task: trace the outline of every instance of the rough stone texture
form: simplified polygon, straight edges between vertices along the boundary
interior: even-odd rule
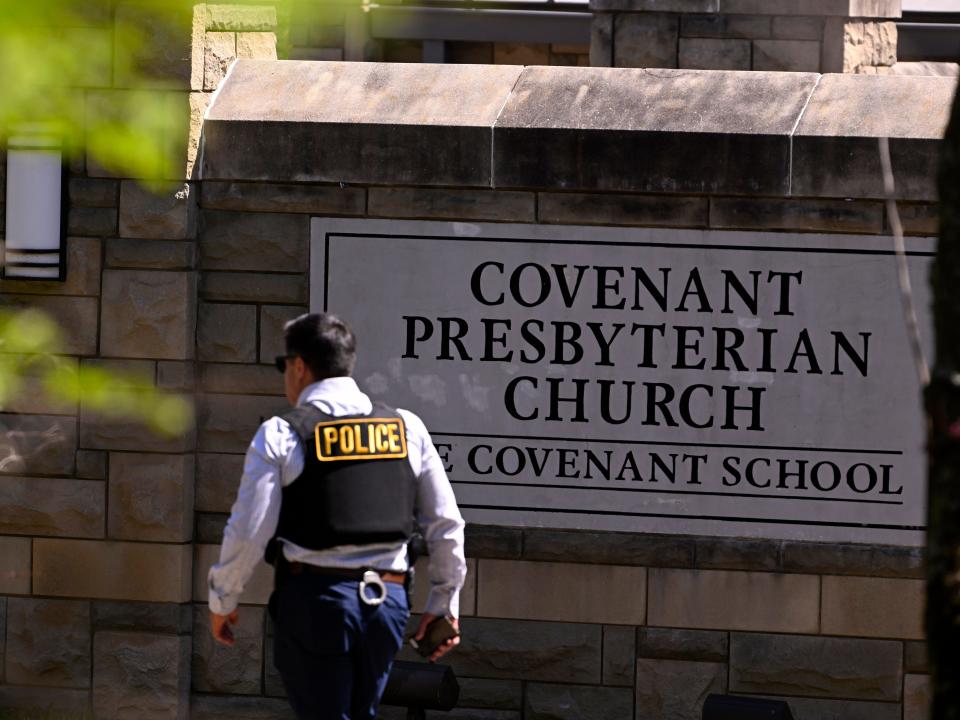
[[[762,15],[696,14],[681,15],[680,38],[745,38],[752,39],[769,37],[771,33],[771,23],[776,21],[770,17]]]
[[[262,271],[283,272],[303,272],[307,270],[309,227],[309,217],[302,215],[271,213],[244,213],[213,211],[204,211],[200,243],[200,255],[201,267],[206,270]]]
[[[766,693],[872,700],[899,701],[901,696],[902,648],[900,643],[890,641],[820,637],[732,633],[730,656],[730,689],[735,692]]]
[[[859,73],[862,68],[894,65],[897,60],[897,25],[893,22],[868,22],[855,21],[844,23],[843,73]]]
[[[275,7],[267,5],[259,6],[229,5],[220,5],[212,4],[207,6],[206,29],[213,31],[239,31],[243,32],[271,30],[277,26],[277,13]]]
[[[789,162],[789,135],[819,76],[799,73],[783,74],[678,70],[612,70],[600,68],[526,68],[504,108],[494,130],[495,186],[616,191],[769,193],[786,194]]]
[[[210,567],[219,559],[219,545],[195,545],[194,580],[193,601],[205,603],[208,601],[208,575]],[[262,562],[257,565],[253,575],[247,584],[241,599],[242,604],[266,605],[273,588],[273,567]]]
[[[138,269],[188,270],[196,266],[196,242],[158,241],[135,239],[111,239],[106,242],[105,260],[107,267]]]
[[[143,426],[129,421],[111,421],[99,418],[85,406],[81,406],[80,427],[80,443],[82,447],[87,448],[110,450],[125,450],[137,452],[165,452],[174,453],[191,451],[195,445],[195,430],[191,429],[185,434],[171,438],[160,436]]]
[[[234,500],[242,471],[244,456],[239,454],[235,455],[208,453],[198,453],[197,458],[196,495],[196,510],[204,512],[228,512]]]
[[[676,570],[651,568],[648,575],[648,624],[656,626],[815,633],[819,628],[819,601],[820,579],[814,576],[711,570]],[[715,602],[717,598],[725,598],[722,603]]]
[[[257,342],[257,308],[253,305],[243,305],[200,303],[198,317],[197,352],[199,359],[206,361],[241,362],[256,362]]]
[[[679,38],[679,67],[696,69],[733,70],[751,70],[751,45],[750,40],[702,38]]]
[[[35,713],[26,717],[58,717],[70,718],[77,717],[78,708],[82,711],[90,706],[90,689],[81,689],[0,685],[0,696],[3,700],[4,708],[14,708],[25,713]]]
[[[6,658],[5,680],[15,684],[86,688],[90,686],[91,625],[90,618],[90,603],[85,601],[55,600],[32,598],[9,598],[7,603]]]
[[[807,17],[801,17],[782,16],[772,18],[772,35],[776,38],[802,40],[819,40],[823,37],[824,21],[822,17],[813,16]]]
[[[7,293],[99,296],[100,288],[101,256],[101,240],[93,238],[70,237],[66,238],[66,281],[24,281],[0,280],[0,293]]]
[[[592,67],[613,67],[613,32],[614,16],[610,14],[593,13],[591,25],[591,37],[589,61]]]
[[[189,638],[185,636],[155,635],[144,633],[116,632],[97,632],[94,644],[93,702],[95,716],[120,720],[162,720],[185,718],[189,699]]]
[[[783,545],[783,569],[789,572],[802,572],[835,575],[859,575],[885,577],[923,578],[923,549],[910,547],[802,542],[787,541]]]
[[[449,663],[458,675],[479,677],[598,684],[601,678],[601,626],[592,625],[466,618],[462,620],[463,635],[462,642],[456,652],[449,655]]]
[[[904,666],[905,672],[912,673],[928,673],[929,669],[928,652],[926,642],[904,642]]]
[[[160,602],[186,602],[190,596],[190,549],[188,545],[175,545],[38,538],[33,541],[33,593],[40,595]]]
[[[411,188],[374,188],[369,189],[369,211],[370,216],[413,218],[432,218],[527,222],[534,222],[536,199],[533,193],[503,191]]]
[[[818,72],[821,66],[821,46],[818,41],[796,40],[774,40],[756,40],[753,44],[753,70],[765,71]]]
[[[191,539],[194,490],[194,455],[169,455],[138,453],[111,453],[109,464],[109,497],[108,536],[113,539],[161,542],[187,542]]]
[[[646,568],[605,565],[581,565],[569,563],[527,562],[488,559],[480,561],[480,573],[483,579],[478,589],[478,611],[481,616],[569,622],[591,622],[640,626],[645,620]],[[597,593],[596,588],[618,588],[619,592]]]
[[[727,667],[721,664],[657,659],[637,659],[636,718],[656,718],[660,720],[700,720],[702,704],[710,693],[723,693],[726,689]]]
[[[287,701],[283,699],[259,698],[236,696],[195,695],[191,697],[191,720],[295,720],[296,716]]]
[[[349,186],[330,185],[326,186],[289,184],[243,183],[204,181],[201,191],[201,204],[206,209],[258,212],[309,213],[328,215],[361,215],[365,213],[366,189]]]
[[[923,615],[926,584],[921,580],[823,576],[822,581],[822,603],[821,616],[822,632],[826,634],[865,637],[882,637],[920,640],[924,638]]]
[[[358,63],[328,64],[292,61],[281,64],[254,60],[239,60],[209,111],[205,126],[204,175],[205,179],[377,183],[489,186],[491,137],[489,130],[522,68],[511,66],[492,66]],[[258,153],[236,153],[237,146],[261,148]]]
[[[207,32],[205,37],[204,58],[204,81],[203,88],[208,91],[217,89],[226,74],[228,67],[237,57],[236,35],[232,32]]]
[[[195,326],[196,278],[194,273],[138,270],[106,270],[103,274],[103,297],[100,326],[101,330],[100,349],[103,354],[116,357],[171,359],[188,359],[193,357]]]
[[[37,415],[0,414],[0,457],[4,458],[0,472],[14,474],[73,475],[77,445],[77,420],[72,417]]]
[[[105,504],[104,485],[101,481],[28,477],[0,477],[0,532],[8,534],[97,538],[103,537]]]
[[[256,429],[266,419],[289,410],[289,406],[285,398],[264,396],[226,395],[207,394],[202,396],[198,412],[198,425],[199,429],[198,442],[200,450],[208,452],[245,452]]]
[[[203,299],[241,302],[246,301],[284,304],[307,303],[307,285],[305,276],[301,275],[247,273],[226,272],[207,272],[201,276],[200,295]]]
[[[97,354],[97,323],[98,303],[96,298],[3,294],[3,303],[8,308],[34,308],[44,312],[58,323],[64,334],[63,353],[70,355],[88,356]]]
[[[769,540],[731,539],[723,538],[699,538],[695,539],[696,551],[696,567],[703,569],[749,570],[759,570],[776,571],[781,569],[780,554],[780,542]]]
[[[187,361],[159,361],[157,365],[157,386],[162,389],[180,392],[188,392],[194,389],[195,385],[194,370],[194,363]]]
[[[91,208],[79,207],[70,207],[68,214],[67,229],[68,235],[91,236],[99,237],[116,235],[117,229],[118,211],[114,208]]]
[[[196,228],[197,189],[188,183],[183,183],[170,190],[158,192],[145,188],[134,180],[124,180],[121,185],[120,202],[119,234],[125,238],[177,240],[194,238]]]
[[[133,3],[127,3],[116,6],[115,21],[121,33],[125,27],[139,27],[144,35],[134,49],[132,67],[127,71],[128,63],[114,62],[114,87],[144,87],[169,89],[189,87],[191,78],[191,41],[192,7],[188,5],[162,14],[163,21],[158,21],[155,9]]]
[[[708,204],[706,198],[692,198],[661,196],[621,195],[541,192],[538,199],[538,216],[541,223],[557,223],[686,227],[706,227],[708,220]]]
[[[773,230],[800,230],[834,232],[871,233],[881,233],[883,229],[884,208],[880,202],[860,202],[841,200],[796,200],[733,198],[715,198],[710,200],[710,226],[717,228],[735,228]]]
[[[0,537],[0,594],[29,594],[31,590],[31,542],[30,538],[12,537]]]
[[[277,59],[277,38],[274,32],[242,32],[236,36],[236,53],[238,58],[245,59]]]
[[[497,680],[473,678],[457,678],[460,686],[460,694],[458,706],[465,708],[479,708],[509,710],[517,710],[522,707],[523,697],[523,691],[522,682],[515,680]]]
[[[609,720],[613,718],[626,718],[632,715],[633,707],[632,691],[628,689],[591,687],[584,687],[530,683],[526,689],[524,719],[529,720]]]
[[[283,390],[283,379],[274,366],[260,365],[214,364],[205,364],[202,369],[202,389],[208,392],[221,393],[259,394],[267,395],[282,396]]]
[[[490,526],[468,523],[465,529],[465,552],[468,557],[483,558],[519,559],[522,551],[523,532],[518,528],[513,528],[497,526]]]
[[[193,635],[192,663],[192,689],[197,691],[252,695],[260,694],[260,679],[264,653],[263,642],[264,609],[244,607],[239,614],[239,622],[233,626],[237,644],[228,648],[215,641],[209,632],[198,632]],[[194,607],[194,626],[205,627],[209,622],[209,609],[203,604]]]
[[[604,626],[603,631],[602,681],[604,685],[632,687],[634,683],[636,651],[636,629],[632,627],[612,626]]]
[[[694,544],[692,538],[657,535],[644,535],[610,532],[587,532],[575,530],[557,530],[529,528],[524,531],[523,558],[527,560],[550,561],[567,561],[574,560],[585,563],[616,564],[631,566],[693,566]]]
[[[102,480],[106,478],[107,468],[107,452],[88,450],[78,450],[76,454],[76,468],[75,477],[83,479],[89,479]]]
[[[171,603],[124,602],[98,601],[93,603],[93,625],[95,630],[120,630],[179,634],[190,633],[193,626],[193,618],[190,605]],[[199,625],[198,630],[204,629],[205,625]]]
[[[928,720],[930,713],[931,690],[929,675],[909,675],[904,676],[903,720]]]
[[[686,629],[642,627],[638,629],[636,653],[638,657],[665,659],[715,662],[726,662],[728,653],[728,633],[717,631],[691,630]]]
[[[619,67],[654,68],[676,68],[678,60],[677,55],[677,38],[679,30],[679,16],[663,13],[617,15],[614,19],[614,66]]]
[[[824,75],[810,100],[794,136],[792,192],[796,196],[874,198],[884,198],[876,137],[889,137],[898,199],[932,201],[937,197],[934,178],[939,157],[939,140],[943,134],[956,82],[954,78],[839,75]]]
[[[71,177],[68,184],[68,196],[72,206],[83,207],[117,208],[118,204],[119,181],[112,179],[100,179],[81,177]]]
[[[260,362],[273,365],[275,356],[285,354],[285,349],[283,334],[283,325],[287,322],[308,311],[305,306],[278,306],[261,306],[260,317]]]

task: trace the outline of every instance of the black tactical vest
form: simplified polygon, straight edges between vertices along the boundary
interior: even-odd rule
[[[299,407],[282,416],[299,436],[304,452],[305,465],[302,474],[282,490],[280,517],[275,539],[282,538],[306,549],[319,550],[337,546],[407,541],[413,533],[416,480],[408,459],[404,423],[397,411],[381,404],[375,404],[370,415],[330,416],[311,406]]]

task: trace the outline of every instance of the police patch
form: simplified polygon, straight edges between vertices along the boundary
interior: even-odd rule
[[[402,418],[350,418],[318,423],[315,428],[315,439],[317,458],[322,462],[353,460],[372,460],[406,458],[407,454],[404,424]]]

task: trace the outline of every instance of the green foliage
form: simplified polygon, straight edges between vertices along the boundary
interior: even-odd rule
[[[153,75],[156,65],[147,53],[163,49],[165,43],[177,37],[189,49],[192,2],[181,0],[139,0],[135,12],[114,10],[112,0],[0,0],[0,76],[4,77],[0,103],[0,138],[15,134],[24,127],[43,127],[44,131],[61,139],[67,156],[81,156],[87,153],[101,166],[122,175],[149,180],[178,177],[175,148],[185,142],[186,130],[183,107],[172,102],[168,94],[133,89],[163,87],[163,80]]]
[[[192,426],[193,418],[192,407],[184,398],[162,392],[153,386],[153,378],[106,370],[100,367],[78,364],[62,355],[63,342],[60,329],[50,318],[35,309],[0,312],[0,410],[18,395],[39,390],[53,403],[59,402],[67,406],[81,403],[86,410],[91,410],[106,418],[140,420],[157,433],[170,436],[181,434]]]

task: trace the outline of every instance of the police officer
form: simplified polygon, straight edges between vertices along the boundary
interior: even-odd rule
[[[277,359],[292,411],[262,423],[247,452],[239,491],[224,533],[219,562],[209,572],[209,603],[212,635],[222,644],[233,645],[238,601],[244,587],[270,545],[278,577],[269,608],[275,623],[274,659],[298,717],[314,720],[373,720],[409,615],[404,583],[409,569],[408,541],[417,524],[429,547],[429,598],[414,638],[422,640],[434,621],[457,625],[459,591],[464,583],[463,522],[442,463],[422,421],[413,413],[372,403],[351,378],[355,360],[355,339],[347,324],[332,314],[305,314],[285,324],[286,355]],[[435,660],[460,642],[456,636],[440,644],[430,659]]]

